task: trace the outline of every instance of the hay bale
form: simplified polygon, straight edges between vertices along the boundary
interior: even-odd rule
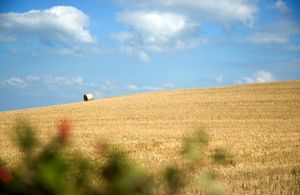
[[[86,93],[88,94],[84,94],[83,97],[84,101],[90,101],[94,99],[92,94],[90,93]]]

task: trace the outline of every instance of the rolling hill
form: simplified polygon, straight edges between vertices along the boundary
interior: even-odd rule
[[[234,157],[234,165],[224,167],[214,166],[210,167],[219,172],[218,178],[226,185],[226,194],[300,194],[300,81],[287,81],[270,83],[199,89],[186,89],[155,92],[83,102],[79,103],[5,112],[0,112],[0,145],[1,157],[13,163],[20,155],[13,145],[11,137],[14,123],[17,118],[26,118],[34,124],[39,130],[40,137],[44,142],[56,133],[57,123],[61,118],[68,118],[72,120],[73,126],[73,147],[82,151],[91,156],[95,153],[95,147],[99,141],[104,140],[120,146],[133,158],[151,170],[180,159],[180,151],[182,138],[198,128],[204,128],[211,138],[210,148],[223,147],[230,151]],[[191,192],[197,192],[191,188]]]

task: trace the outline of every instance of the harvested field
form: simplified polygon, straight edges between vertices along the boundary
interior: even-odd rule
[[[234,165],[223,167],[211,165],[212,169],[218,170],[218,177],[226,185],[226,194],[300,194],[300,81],[288,81],[271,83],[200,89],[191,89],[155,92],[121,97],[117,97],[72,104],[24,110],[5,112],[0,112],[0,145],[1,157],[13,163],[20,155],[14,146],[11,139],[12,131],[16,118],[27,118],[38,128],[41,139],[45,141],[56,133],[57,122],[62,118],[67,117],[73,121],[73,147],[82,151],[93,157],[95,153],[95,147],[100,140],[105,140],[121,146],[130,156],[151,170],[179,159],[182,138],[197,128],[204,127],[211,138],[210,148],[215,148],[221,146],[231,151],[234,157]],[[197,189],[191,188],[190,192],[197,194]]]

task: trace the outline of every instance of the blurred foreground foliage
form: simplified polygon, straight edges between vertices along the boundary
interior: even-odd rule
[[[209,139],[208,135],[203,131],[198,131],[192,136],[185,139],[183,143],[183,155],[185,163],[181,166],[176,163],[163,169],[162,174],[152,175],[147,172],[139,165],[128,157],[120,150],[116,149],[109,145],[104,144],[100,147],[99,158],[97,162],[93,161],[79,153],[75,154],[68,154],[64,153],[70,135],[71,127],[70,121],[66,120],[62,120],[58,127],[58,135],[45,145],[41,145],[36,136],[34,128],[28,123],[24,121],[18,121],[15,130],[16,133],[15,140],[19,149],[23,155],[21,161],[13,169],[8,167],[3,161],[0,161],[0,194],[17,194],[76,195],[84,194],[87,195],[122,195],[181,194],[190,183],[197,183],[203,193],[212,194],[220,194],[224,191],[221,184],[217,182],[214,172],[208,171],[200,172],[196,170],[205,168],[201,163],[206,156]],[[226,151],[219,148],[214,151],[209,157],[215,162],[223,164],[232,164],[232,157],[227,155]]]

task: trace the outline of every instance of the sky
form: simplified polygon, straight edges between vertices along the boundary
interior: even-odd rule
[[[55,0],[44,1],[32,0],[0,0],[0,111],[20,109],[77,102],[83,101],[82,94],[91,93],[98,99],[153,91],[235,85],[300,79],[300,0],[149,0],[145,1],[137,0]]]

